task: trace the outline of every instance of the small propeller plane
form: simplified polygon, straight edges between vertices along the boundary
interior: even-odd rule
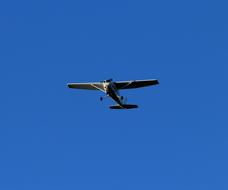
[[[119,95],[119,90],[127,89],[131,89],[149,86],[156,85],[160,84],[159,83],[159,81],[155,79],[143,80],[120,81],[114,82],[113,79],[108,79],[110,80],[105,80],[100,82],[82,83],[69,83],[67,84],[69,88],[77,89],[94,90],[99,90],[105,93],[107,96],[112,98],[117,104],[118,105],[114,105],[110,106],[110,109],[127,109],[138,108],[138,106],[136,105],[130,104],[126,104],[126,99],[122,96]],[[101,102],[103,98],[104,97],[100,97]]]

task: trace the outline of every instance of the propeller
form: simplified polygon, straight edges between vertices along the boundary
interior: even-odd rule
[[[105,80],[100,82],[112,82],[114,80],[112,79],[109,79]]]

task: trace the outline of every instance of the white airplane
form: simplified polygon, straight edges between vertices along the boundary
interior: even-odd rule
[[[99,90],[105,93],[107,96],[112,98],[117,104],[118,105],[114,105],[110,106],[110,109],[127,109],[138,108],[138,106],[136,105],[130,104],[126,104],[126,99],[119,95],[119,90],[128,89],[138,88],[148,86],[154,85],[158,85],[159,83],[159,81],[155,79],[143,80],[122,81],[115,82],[114,83],[112,79],[108,79],[110,80],[105,80],[100,82],[84,83],[69,83],[67,84],[69,88],[78,89],[95,90]],[[104,97],[100,97],[101,102],[103,98]]]

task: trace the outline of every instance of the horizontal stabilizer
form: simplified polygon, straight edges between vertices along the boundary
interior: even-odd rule
[[[110,109],[129,109],[138,108],[138,105],[126,104],[122,104],[124,105],[119,106],[121,105],[116,105],[110,106]]]

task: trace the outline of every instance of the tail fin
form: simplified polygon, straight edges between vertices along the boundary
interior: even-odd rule
[[[128,104],[125,104],[121,105],[116,105],[110,106],[110,109],[129,109],[138,108],[138,105]]]

